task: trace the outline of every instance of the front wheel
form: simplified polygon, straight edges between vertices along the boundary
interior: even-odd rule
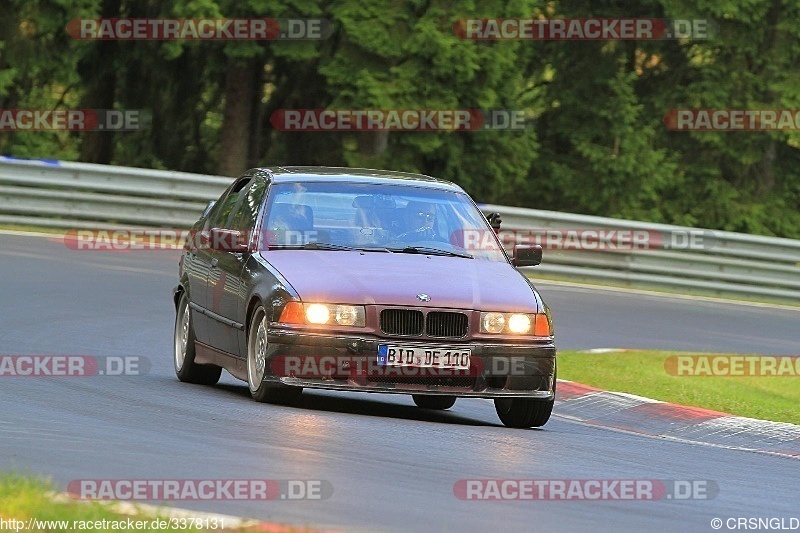
[[[266,371],[268,342],[267,329],[268,323],[263,306],[258,306],[254,312],[248,336],[247,367],[248,386],[252,397],[255,401],[282,404],[293,404],[300,400],[303,388],[265,382],[264,378]]]
[[[557,380],[556,372],[554,370],[553,383],[553,392],[554,398],[550,400],[545,400],[526,398],[496,398],[494,401],[496,411],[501,421],[506,427],[519,428],[541,427],[547,423],[551,415],[554,404]]]
[[[554,400],[542,400],[527,398],[496,398],[494,401],[496,411],[501,421],[505,426],[513,428],[521,428],[540,427],[547,423],[550,417],[552,411]]]
[[[442,396],[420,395],[414,394],[412,398],[414,402],[418,407],[426,409],[443,410],[449,409],[451,407],[456,403],[456,396]]]
[[[214,365],[202,365],[194,363],[195,355],[195,336],[187,297],[184,291],[181,296],[177,310],[174,334],[174,368],[179,381],[196,384],[213,385],[217,383],[221,375],[221,367]]]

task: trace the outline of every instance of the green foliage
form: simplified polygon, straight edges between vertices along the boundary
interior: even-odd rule
[[[482,0],[176,0],[171,2],[114,0],[6,0],[0,8],[0,109],[104,107],[109,100],[116,109],[139,109],[154,116],[151,127],[143,131],[110,134],[111,148],[99,162],[214,173],[227,154],[222,147],[247,143],[247,160],[233,161],[243,166],[280,163],[369,166],[421,172],[454,180],[481,201],[800,238],[800,132],[669,132],[662,121],[668,110],[681,108],[800,109],[800,5],[774,0],[728,0],[722,1],[646,0],[635,5],[622,0]],[[98,17],[268,17],[325,18],[333,24],[333,36],[319,41],[153,41],[119,42],[77,41],[64,30],[71,18]],[[475,41],[460,39],[452,29],[460,18],[535,17],[633,17],[716,20],[719,32],[708,40],[615,41]],[[531,119],[524,131],[337,133],[278,132],[268,120],[277,109],[516,109]],[[96,138],[78,132],[0,132],[0,153],[23,157],[84,159]],[[245,135],[229,137],[230,111],[241,97],[253,100],[234,120],[249,120]],[[236,65],[253,65],[253,89],[226,85]]]

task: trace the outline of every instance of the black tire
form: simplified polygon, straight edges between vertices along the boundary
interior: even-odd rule
[[[174,332],[174,355],[173,359],[176,375],[181,382],[206,385],[214,385],[219,381],[222,369],[215,365],[202,365],[194,363],[195,355],[195,337],[191,315],[186,294],[182,292],[176,312],[176,318]]]
[[[548,421],[551,415],[554,404],[556,385],[556,376],[554,372],[553,381],[553,388],[554,398],[550,400],[544,400],[528,398],[496,398],[494,401],[496,411],[501,421],[505,426],[513,428],[527,428],[544,426]]]
[[[266,314],[262,305],[260,305],[254,310],[248,331],[247,358],[247,367],[248,387],[252,397],[255,401],[268,403],[290,405],[298,403],[302,395],[302,387],[289,386],[278,383],[271,383],[264,381],[266,366],[266,352],[268,343]]]
[[[413,394],[412,398],[414,402],[418,407],[426,409],[443,410],[449,409],[456,403],[456,396],[443,396],[419,395]]]

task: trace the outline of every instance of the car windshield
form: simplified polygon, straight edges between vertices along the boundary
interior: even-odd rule
[[[261,240],[261,248],[294,248],[340,250],[348,248],[400,253],[416,253],[446,255],[494,261],[507,261],[493,231],[483,215],[466,194],[461,192],[405,185],[338,182],[275,183],[270,189],[266,211],[265,238]]]

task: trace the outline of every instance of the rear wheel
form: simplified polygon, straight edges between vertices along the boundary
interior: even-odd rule
[[[266,362],[268,343],[266,314],[263,307],[259,305],[254,312],[248,334],[247,368],[248,386],[252,397],[255,401],[282,404],[290,404],[298,402],[302,394],[302,388],[273,383],[264,382],[264,377],[266,373]]]
[[[213,385],[217,383],[221,375],[221,367],[214,365],[202,365],[194,363],[195,355],[195,336],[186,294],[182,293],[177,310],[174,334],[174,367],[178,379],[183,382],[208,385]]]
[[[412,398],[414,402],[418,407],[426,409],[443,410],[448,409],[454,405],[456,401],[456,397],[452,396],[442,396],[420,395],[414,394]]]
[[[553,388],[554,398],[550,400],[545,400],[526,398],[496,398],[494,401],[496,411],[501,421],[506,427],[519,428],[541,427],[547,423],[551,415],[554,404],[556,385],[556,376],[554,372],[553,381]]]

